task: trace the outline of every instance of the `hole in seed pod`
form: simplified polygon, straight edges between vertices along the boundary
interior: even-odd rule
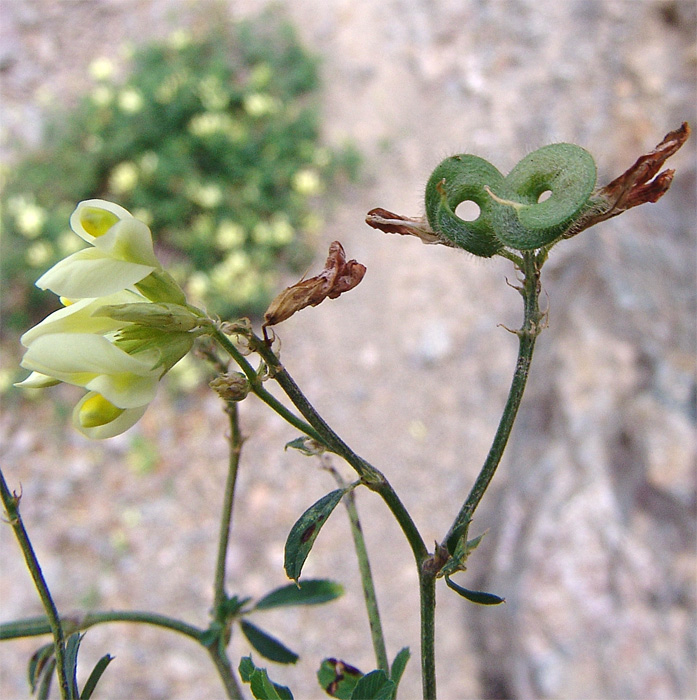
[[[537,202],[540,203],[545,201],[551,197],[552,195],[552,191],[550,190],[544,190],[539,196]]]
[[[455,214],[461,219],[465,221],[474,221],[480,216],[480,207],[473,201],[469,200],[465,200],[456,207]]]

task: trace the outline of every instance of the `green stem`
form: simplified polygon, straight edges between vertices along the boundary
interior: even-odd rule
[[[177,632],[194,640],[204,646],[210,655],[219,673],[228,697],[234,700],[242,700],[243,696],[237,684],[234,672],[223,650],[216,644],[207,647],[204,642],[207,631],[171,617],[154,613],[141,611],[102,611],[63,617],[60,622],[65,631],[70,634],[101,624],[120,622],[147,624]],[[0,624],[0,640],[7,640],[44,635],[52,632],[50,621],[46,616],[39,616]]]
[[[389,676],[390,670],[385,641],[371,568],[364,536],[356,504],[354,491],[350,490],[346,494],[344,500],[348,513],[354,545],[357,557],[371,635],[376,660],[377,668],[383,670]],[[340,487],[345,488],[346,484],[339,473],[330,465],[326,467],[332,474]]]
[[[221,635],[217,642],[206,647],[218,671],[229,698],[242,699],[242,693],[226,652],[226,648],[229,637],[229,625],[224,604],[227,598],[225,588],[226,566],[232,520],[235,491],[243,441],[239,423],[238,402],[230,401],[225,405],[230,421],[230,448],[228,472],[226,481],[221,518],[217,559],[215,572],[213,616],[216,621],[220,623]]]
[[[290,411],[275,397],[265,389],[261,380],[252,366],[223,332],[218,329],[214,329],[211,334],[221,346],[237,363],[243,371],[250,383],[253,393],[289,423],[305,434],[319,442],[323,442],[320,435],[309,425],[296,416]]]
[[[205,631],[180,620],[163,615],[141,611],[102,611],[90,613],[63,616],[60,621],[65,632],[71,634],[78,631],[83,631],[95,625],[116,622],[144,623],[174,631],[200,642]],[[39,616],[0,624],[0,640],[6,640],[43,635],[51,632],[51,627],[47,616]]]
[[[243,700],[243,694],[236,680],[235,672],[222,644],[214,644],[207,648],[207,649],[223,683],[228,697],[232,700]]]
[[[528,376],[536,339],[544,326],[544,315],[539,308],[540,280],[540,268],[544,258],[542,252],[539,258],[532,252],[523,252],[520,269],[523,274],[522,285],[519,290],[524,300],[524,320],[521,328],[517,333],[519,340],[519,348],[518,357],[507,401],[491,447],[484,464],[466,500],[443,541],[447,542],[454,531],[470,521],[493,477],[500,462],[511,432],[522,399]]]
[[[0,497],[3,502],[9,522],[13,529],[47,616],[50,631],[53,636],[56,661],[56,669],[59,681],[61,697],[65,700],[70,697],[70,686],[65,667],[65,640],[64,633],[56,607],[52,598],[27,532],[23,524],[19,510],[21,495],[11,493],[0,468]]]
[[[217,560],[215,572],[214,593],[214,610],[217,615],[226,598],[225,586],[226,564],[230,535],[235,491],[242,445],[243,440],[240,429],[237,402],[229,401],[226,406],[226,411],[229,415],[230,425],[230,449],[228,470],[224,495],[220,526]]]
[[[424,567],[420,572],[419,581],[421,620],[421,656],[422,678],[422,691],[424,700],[435,700],[436,696],[435,638],[436,578],[435,574]]]

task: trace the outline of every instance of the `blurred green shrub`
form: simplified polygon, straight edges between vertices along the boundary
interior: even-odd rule
[[[46,132],[45,145],[12,168],[5,187],[0,261],[2,316],[5,327],[24,328],[48,311],[51,298],[32,285],[41,272],[81,245],[69,229],[68,217],[79,200],[97,197],[120,203],[152,227],[159,257],[187,288],[192,300],[224,318],[261,313],[278,286],[282,269],[297,271],[308,265],[312,235],[322,224],[315,202],[340,174],[355,177],[359,157],[351,147],[335,152],[319,144],[318,61],[301,46],[291,25],[269,11],[255,19],[237,23],[217,22],[201,37],[178,30],[165,42],[146,46],[134,52],[131,74],[123,81],[112,80],[113,68],[108,59],[96,59],[90,68],[96,85],[72,113],[54,118]]]

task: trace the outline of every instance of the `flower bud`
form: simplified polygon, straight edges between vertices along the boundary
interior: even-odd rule
[[[210,381],[209,386],[214,390],[226,401],[242,401],[249,393],[251,389],[251,385],[245,375],[238,372],[223,374]]]

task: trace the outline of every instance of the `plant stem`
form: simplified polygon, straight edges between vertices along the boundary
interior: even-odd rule
[[[377,668],[383,670],[389,676],[390,670],[385,641],[371,568],[364,536],[356,504],[354,491],[350,490],[346,493],[344,500],[348,513],[354,545],[357,557],[371,635],[376,661]],[[325,468],[330,471],[341,488],[345,488],[346,484],[337,470],[325,463]]]
[[[83,631],[95,625],[116,622],[128,622],[148,624],[178,632],[199,642],[206,631],[174,618],[154,613],[139,611],[101,611],[91,613],[63,616],[60,621],[65,633],[71,634],[77,631]],[[0,624],[0,640],[5,640],[36,636],[51,633],[51,628],[47,616],[38,616]]]
[[[520,271],[523,275],[522,285],[518,290],[524,298],[524,320],[521,328],[517,333],[519,340],[519,348],[518,357],[507,401],[489,452],[482,468],[466,500],[443,541],[444,545],[456,529],[471,521],[473,515],[491,481],[500,462],[509,437],[522,399],[528,376],[536,339],[544,327],[545,314],[539,310],[540,278],[540,268],[546,256],[544,251],[537,256],[531,251],[525,251],[522,256]]]
[[[250,383],[253,393],[289,423],[302,432],[321,443],[321,437],[312,427],[289,411],[283,404],[265,389],[261,380],[252,366],[223,332],[216,328],[211,335],[237,363],[243,371]]]
[[[70,697],[70,686],[65,667],[65,638],[60,619],[27,532],[23,524],[19,510],[21,495],[11,493],[0,468],[0,497],[3,502],[9,522],[13,529],[47,616],[49,627],[53,636],[57,671],[61,696],[65,700]]]
[[[435,638],[436,578],[435,573],[424,568],[420,571],[419,582],[421,621],[421,656],[422,678],[422,690],[424,700],[435,700],[436,696]]]
[[[229,415],[230,425],[230,449],[228,471],[226,481],[220,525],[219,538],[214,587],[214,612],[218,613],[226,598],[225,587],[226,563],[230,536],[235,490],[241,451],[243,441],[240,430],[237,402],[229,401],[226,406],[226,411]]]
[[[232,700],[243,700],[243,694],[236,680],[235,672],[222,644],[214,644],[207,648],[213,662],[217,669],[226,691],[227,696]]]
[[[217,559],[215,572],[213,617],[220,624],[221,634],[217,642],[207,647],[213,661],[224,685],[229,698],[242,699],[242,693],[226,652],[226,647],[229,640],[229,625],[224,604],[227,598],[225,588],[226,566],[232,520],[235,491],[243,441],[239,423],[239,415],[237,401],[227,401],[226,408],[230,422],[230,449],[228,471],[225,488],[221,518]]]

